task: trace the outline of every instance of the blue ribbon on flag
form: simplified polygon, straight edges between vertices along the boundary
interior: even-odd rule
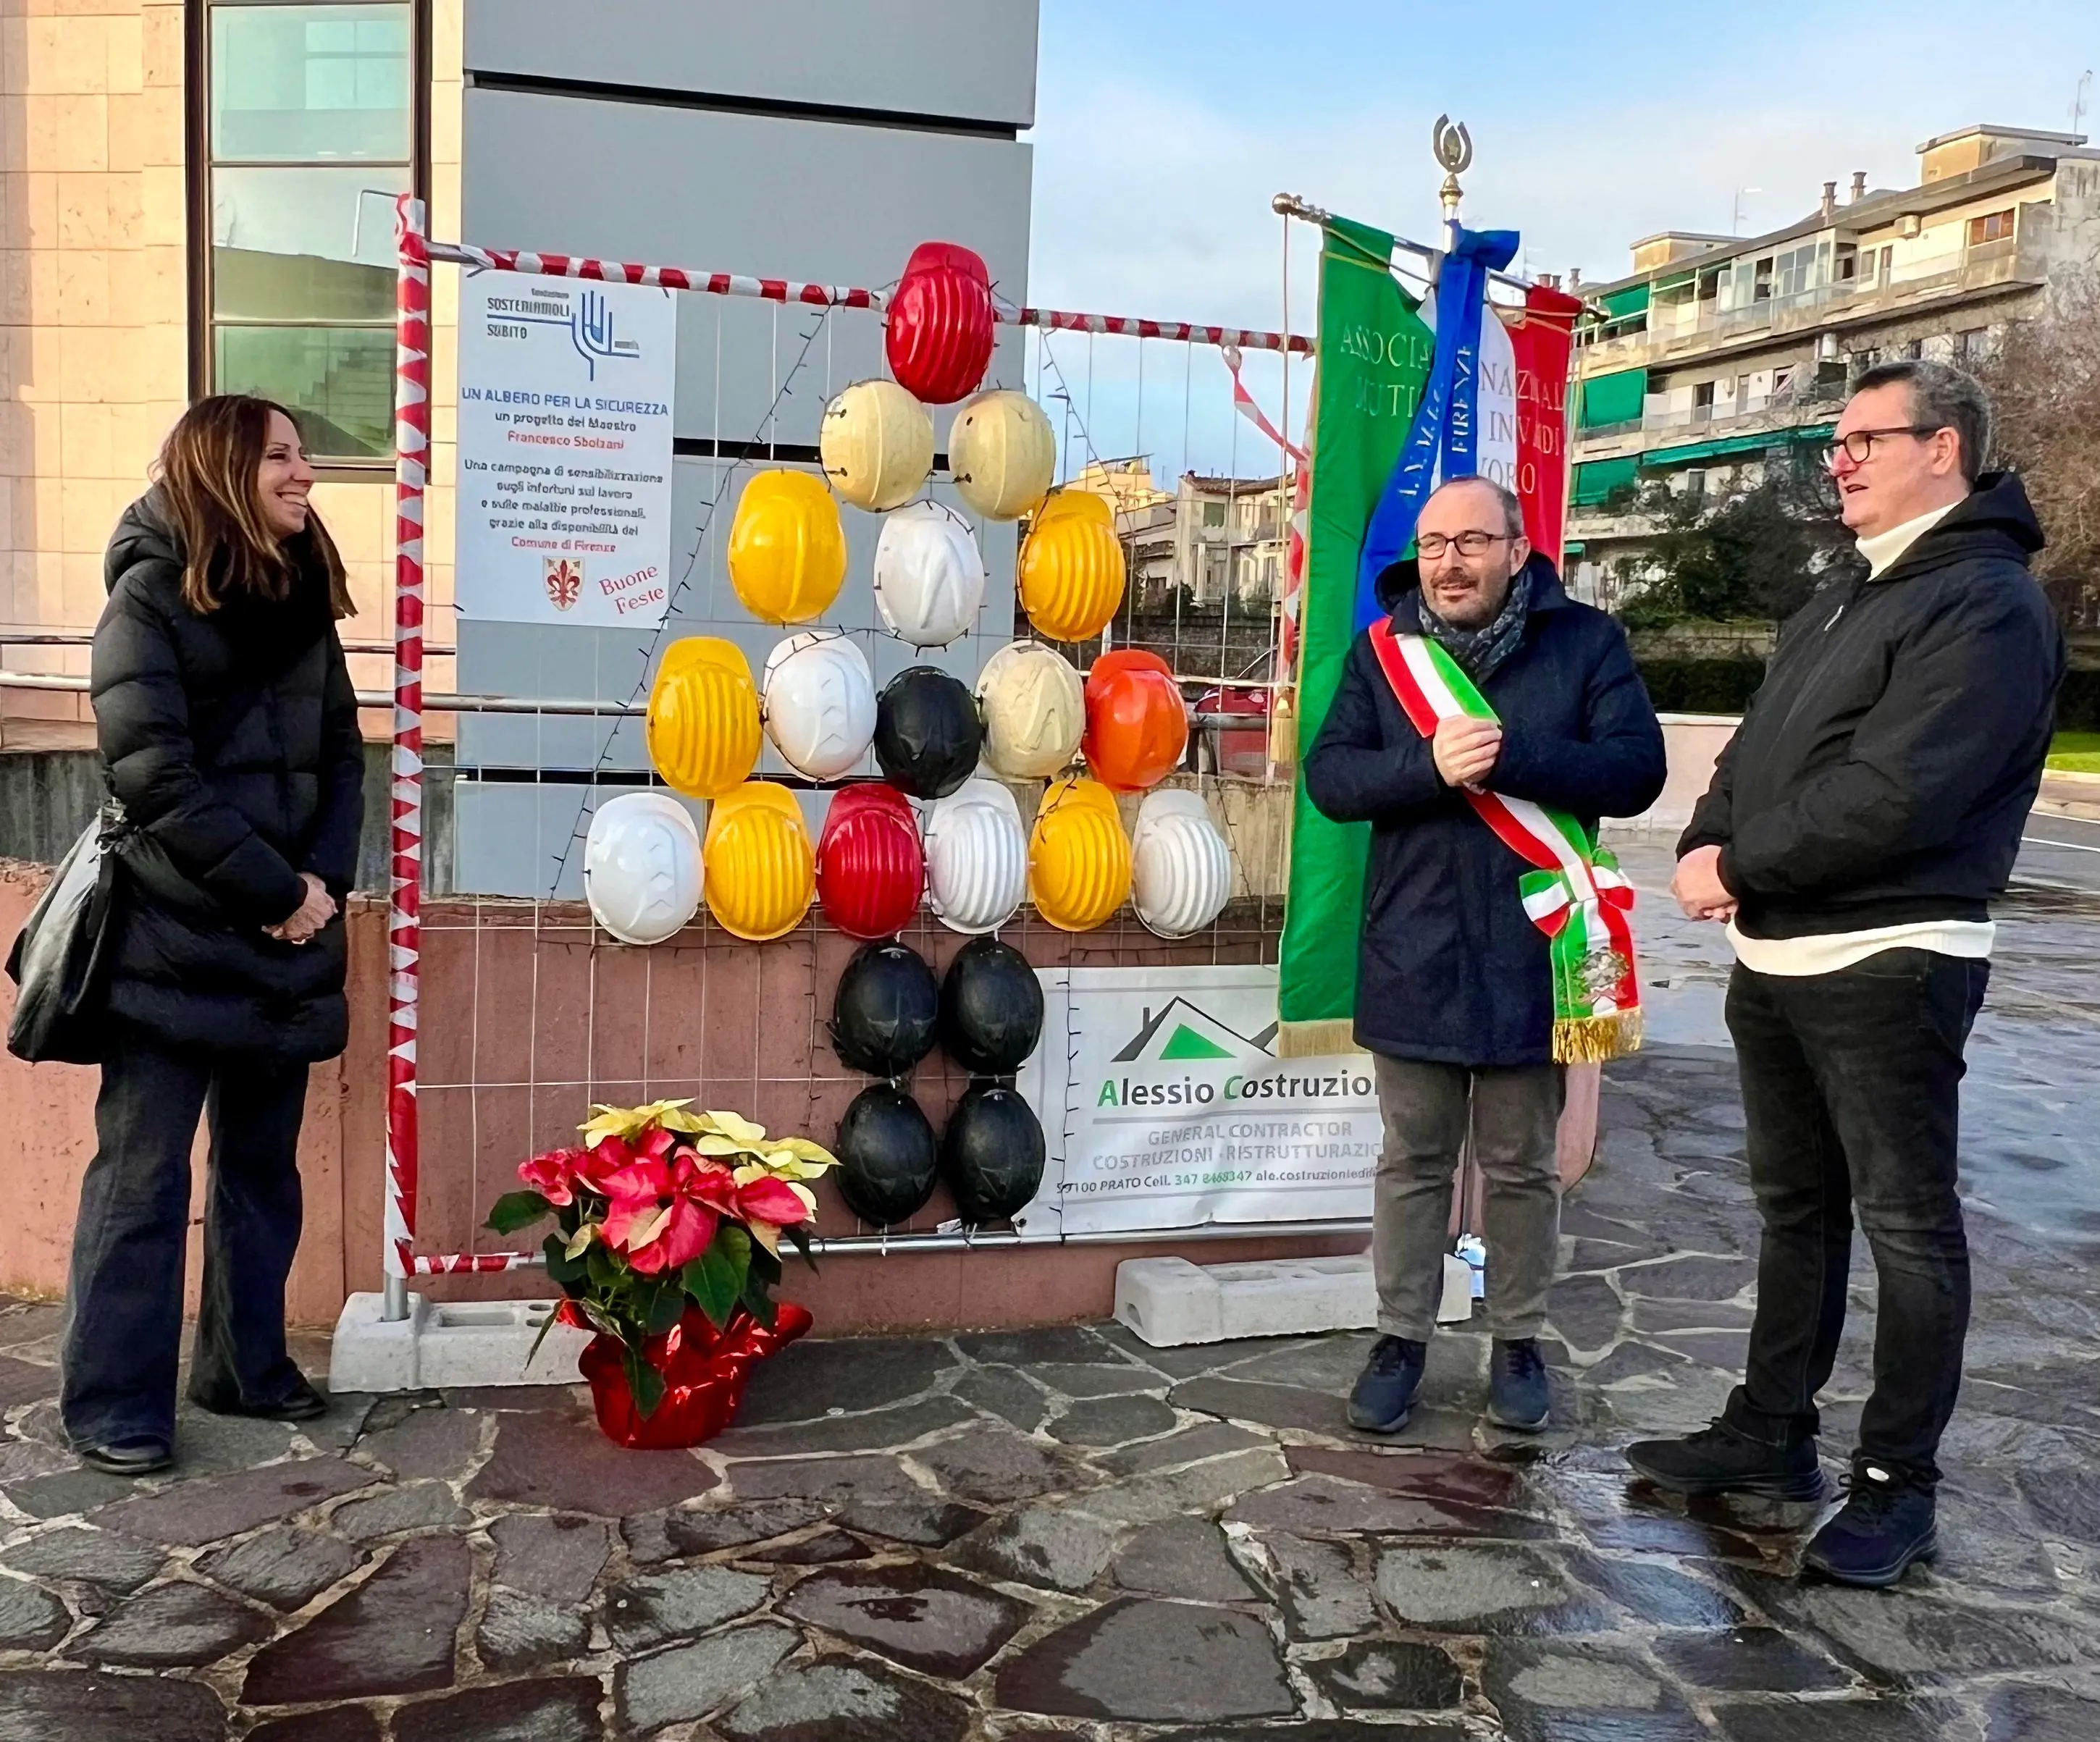
[[[1420,508],[1436,481],[1473,474],[1477,470],[1477,399],[1480,340],[1489,273],[1508,264],[1520,246],[1517,232],[1472,232],[1460,228],[1453,249],[1443,257],[1436,286],[1436,329],[1432,359],[1410,433],[1367,526],[1360,557],[1354,612],[1355,627],[1361,631],[1384,614],[1377,600],[1377,577],[1403,555],[1412,540]]]

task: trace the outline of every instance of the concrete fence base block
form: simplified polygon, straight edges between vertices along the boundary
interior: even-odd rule
[[[1159,1347],[1371,1327],[1376,1320],[1376,1297],[1369,1254],[1345,1256],[1291,1259],[1199,1265],[1180,1258],[1133,1259],[1118,1265],[1114,1316],[1146,1343]]]
[[[408,1318],[390,1323],[383,1319],[384,1296],[377,1293],[352,1294],[338,1320],[331,1354],[329,1389],[339,1392],[386,1392],[438,1387],[581,1383],[577,1360],[591,1334],[562,1325],[553,1327],[528,1364],[527,1357],[556,1302],[542,1300],[439,1303],[411,1293]]]

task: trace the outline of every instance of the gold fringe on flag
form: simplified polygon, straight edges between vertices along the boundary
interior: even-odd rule
[[[1352,1021],[1348,1017],[1280,1023],[1276,1040],[1276,1055],[1282,1058],[1329,1056],[1363,1051],[1354,1040]]]
[[[1554,1061],[1564,1064],[1607,1062],[1639,1050],[1643,1039],[1643,1014],[1639,1007],[1608,1015],[1556,1020],[1552,1035]]]

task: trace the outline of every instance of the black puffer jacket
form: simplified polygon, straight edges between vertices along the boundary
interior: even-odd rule
[[[303,899],[302,871],[317,875],[340,903],[353,881],[362,815],[363,762],[355,695],[332,613],[325,573],[297,541],[297,580],[284,602],[235,598],[206,616],[181,599],[183,556],[155,492],[148,492],[123,514],[104,558],[108,602],[95,635],[90,690],[107,780],[131,824],[148,839],[124,851],[119,939],[108,994],[112,1014],[172,1044],[311,1061],[340,1053],[347,1037],[346,931],[340,915],[304,946],[276,941],[262,929],[289,917]],[[219,745],[200,765],[197,740]]]
[[[1524,911],[1519,881],[1527,866],[1437,774],[1428,741],[1409,722],[1364,633],[1358,633],[1303,773],[1309,800],[1332,821],[1371,822],[1353,1021],[1357,1044],[1375,1053],[1485,1068],[1550,1063],[1554,1011],[1548,939]],[[1662,734],[1619,625],[1605,614],[1568,598],[1546,558],[1529,558],[1533,601],[1520,643],[1480,687],[1503,724],[1502,754],[1488,783],[1497,792],[1570,812],[1592,830],[1599,817],[1636,815],[1660,794],[1666,772]],[[1381,576],[1379,598],[1403,626],[1417,622],[1415,566],[1409,561]]]
[[[1992,474],[1878,576],[1824,589],[1783,626],[1767,672],[1678,848],[1720,845],[1719,875],[1740,902],[1737,924],[1752,937],[1788,938],[1940,920],[1982,920],[2008,877],[2040,778],[2065,663],[2064,642],[2045,595],[2027,567],[2044,538],[2018,477]]]

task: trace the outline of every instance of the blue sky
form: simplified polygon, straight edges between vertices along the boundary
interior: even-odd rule
[[[1978,121],[2064,130],[2080,72],[2100,64],[2100,7],[2089,0],[1924,0],[1838,7],[1781,0],[1665,7],[1620,1],[1442,7],[1341,0],[1253,6],[1238,0],[1042,0],[1030,291],[1039,304],[1274,327],[1282,304],[1281,223],[1268,207],[1277,190],[1421,238],[1434,234],[1439,174],[1427,152],[1431,123],[1444,110],[1468,123],[1477,155],[1465,182],[1468,222],[1522,232],[1531,271],[1581,269],[1592,281],[1625,273],[1630,240],[1664,227],[1728,232],[1734,190],[1743,187],[1746,234],[1787,223],[1814,208],[1823,182],[1865,170],[1873,187],[1914,183],[1917,143]],[[1133,360],[1102,341],[1094,355],[1099,448],[1127,450],[1136,434]],[[1233,455],[1222,371],[1211,365],[1190,387],[1195,464],[1257,469],[1251,448]],[[1177,447],[1182,382],[1176,362],[1170,390],[1156,355],[1147,359],[1146,447]],[[1303,228],[1292,238],[1292,326],[1309,332],[1316,236]],[[1086,359],[1067,336],[1053,352],[1069,381]],[[1264,364],[1247,377],[1273,408],[1281,385]]]

